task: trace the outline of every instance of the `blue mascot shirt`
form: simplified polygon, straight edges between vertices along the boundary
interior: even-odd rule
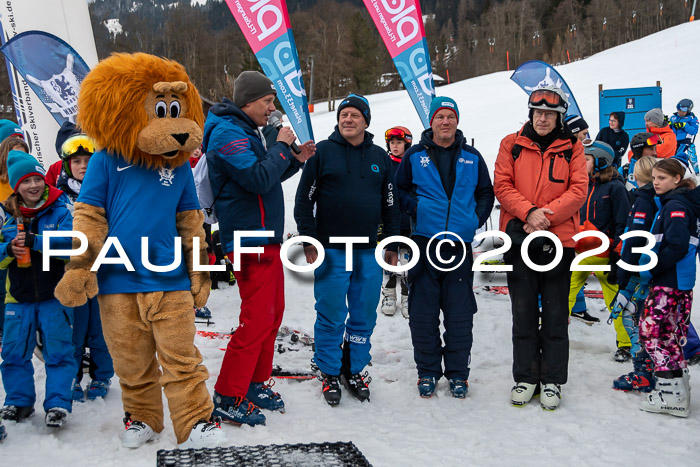
[[[184,252],[180,255],[181,261],[177,268],[168,272],[156,272],[146,269],[141,259],[141,237],[148,237],[148,258],[150,265],[165,266],[173,264],[175,239],[179,235],[176,226],[176,213],[184,211],[200,209],[192,173],[189,163],[173,169],[147,169],[141,166],[127,163],[123,158],[100,151],[91,157],[77,201],[105,209],[109,230],[108,236],[117,238],[136,271],[128,271],[124,264],[102,264],[98,270],[99,294],[105,294],[184,290],[191,290]],[[107,258],[119,258],[113,245],[107,254]]]

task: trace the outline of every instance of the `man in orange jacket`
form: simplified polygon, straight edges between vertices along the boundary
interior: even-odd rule
[[[575,254],[573,236],[579,231],[579,210],[586,198],[588,181],[583,147],[563,121],[569,103],[562,90],[552,85],[532,91],[529,100],[529,120],[518,133],[509,135],[502,140],[496,162],[494,184],[494,191],[501,204],[500,230],[506,232],[514,243],[504,258],[514,269],[506,274],[512,305],[513,327],[513,375],[515,382],[511,395],[511,403],[516,406],[525,405],[540,390],[540,404],[547,410],[557,409],[561,395],[561,385],[567,383],[568,357],[568,292],[570,285],[570,266]],[[529,259],[538,265],[555,264],[554,268],[545,272],[537,272],[526,265],[520,253],[520,246],[527,234],[544,230],[555,234],[563,246],[563,255],[557,264],[555,256],[558,247],[549,239],[537,238],[530,245],[528,252]],[[537,297],[541,297],[542,309],[540,314]]]
[[[655,108],[650,110],[646,113],[644,118],[647,131],[659,136],[661,142],[656,145],[657,158],[668,158],[676,154],[677,142],[675,134],[668,124],[664,115],[660,108]]]

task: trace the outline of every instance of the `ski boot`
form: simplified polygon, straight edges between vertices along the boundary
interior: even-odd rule
[[[653,390],[655,386],[655,379],[653,373],[653,364],[649,358],[634,358],[633,363],[634,367],[633,371],[625,375],[619,377],[613,381],[613,389],[623,391],[628,391],[637,390],[644,393],[647,393]]]
[[[87,398],[90,400],[94,400],[98,398],[98,397],[103,398],[108,394],[111,382],[109,379],[107,380],[93,380],[90,385],[87,391]]]
[[[73,402],[77,402],[81,403],[85,402],[85,393],[80,383],[76,382],[74,385],[72,394],[72,398]]]
[[[257,383],[251,382],[246,396],[248,400],[262,409],[274,411],[285,412],[285,405],[279,393],[274,392],[271,388],[276,383],[271,377],[267,384],[261,382]]]
[[[552,383],[547,383],[542,385],[540,397],[540,402],[543,409],[551,411],[556,410],[560,402],[561,398],[561,385]]]
[[[407,282],[405,277],[403,277],[400,282],[401,286],[401,312],[403,317],[407,319],[409,318],[408,303],[408,287]]]
[[[381,308],[382,313],[388,316],[393,316],[396,311],[396,302],[397,304],[396,295],[396,275],[393,273],[391,273],[387,281],[383,286],[381,291],[382,295],[382,299]]]
[[[0,411],[0,418],[6,420],[19,422],[30,416],[34,413],[34,407],[23,407],[12,405],[5,405]]]
[[[245,424],[252,426],[261,425],[265,425],[266,421],[266,417],[261,412],[258,406],[251,402],[245,397],[233,397],[225,396],[215,392],[213,399],[215,408],[213,416],[221,416],[222,420],[239,426]]]
[[[618,347],[614,355],[614,359],[616,362],[623,363],[629,361],[632,357],[629,347]]]
[[[45,419],[45,423],[48,427],[59,428],[63,427],[66,423],[69,412],[66,408],[50,408],[46,413]]]
[[[340,402],[342,395],[340,386],[339,377],[335,375],[329,375],[322,372],[319,378],[322,382],[322,391],[325,401],[331,406],[337,406]]]
[[[126,448],[133,449],[138,448],[156,437],[156,433],[147,425],[143,422],[132,420],[130,413],[126,412],[123,421],[126,431],[122,438],[122,446]]]
[[[689,401],[688,392],[683,377],[667,378],[658,377],[657,380],[656,388],[643,399],[640,408],[641,410],[654,413],[663,413],[685,418],[689,416]]]
[[[7,433],[5,428],[0,418],[0,441],[4,440],[7,436]]]
[[[426,376],[428,377],[423,377],[419,378],[417,383],[419,394],[421,398],[430,398],[433,396],[436,386],[437,381],[435,377],[431,376]]]
[[[221,421],[220,417],[213,416],[208,420],[199,420],[194,426],[187,440],[177,446],[178,449],[192,449],[215,448],[223,444],[226,440],[225,435],[220,425]]]
[[[468,390],[468,381],[465,379],[454,378],[449,380],[449,384],[451,393],[454,398],[462,399],[466,398]]]
[[[370,391],[368,386],[371,381],[371,377],[369,377],[367,371],[363,374],[359,373],[355,374],[344,374],[344,384],[351,394],[356,398],[362,402],[370,400]]]
[[[535,383],[535,384],[523,382],[519,382],[512,388],[511,395],[511,405],[516,407],[520,407],[524,406],[534,397],[539,396],[539,384]]]
[[[195,316],[196,318],[209,320],[212,316],[211,312],[208,308],[207,306],[204,306],[200,308],[195,308]]]

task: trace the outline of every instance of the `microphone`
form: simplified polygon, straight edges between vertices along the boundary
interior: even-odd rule
[[[283,123],[281,122],[282,114],[279,110],[274,110],[268,118],[268,125],[272,126],[279,131],[283,127]],[[290,147],[296,154],[300,154],[301,151],[296,143],[292,141]]]

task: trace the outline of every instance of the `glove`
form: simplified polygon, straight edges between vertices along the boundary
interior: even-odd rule
[[[612,285],[616,284],[617,280],[617,276],[618,268],[617,263],[620,258],[619,254],[615,251],[611,251],[609,255],[611,271],[607,273],[607,278],[608,282]]]
[[[686,124],[686,122],[675,122],[677,123],[672,123],[670,126],[674,129],[682,129]]]
[[[623,310],[629,307],[635,307],[634,303],[631,299],[633,294],[633,292],[626,289],[618,290],[618,291],[610,305],[611,310],[609,319],[607,321],[609,325],[622,314]]]

